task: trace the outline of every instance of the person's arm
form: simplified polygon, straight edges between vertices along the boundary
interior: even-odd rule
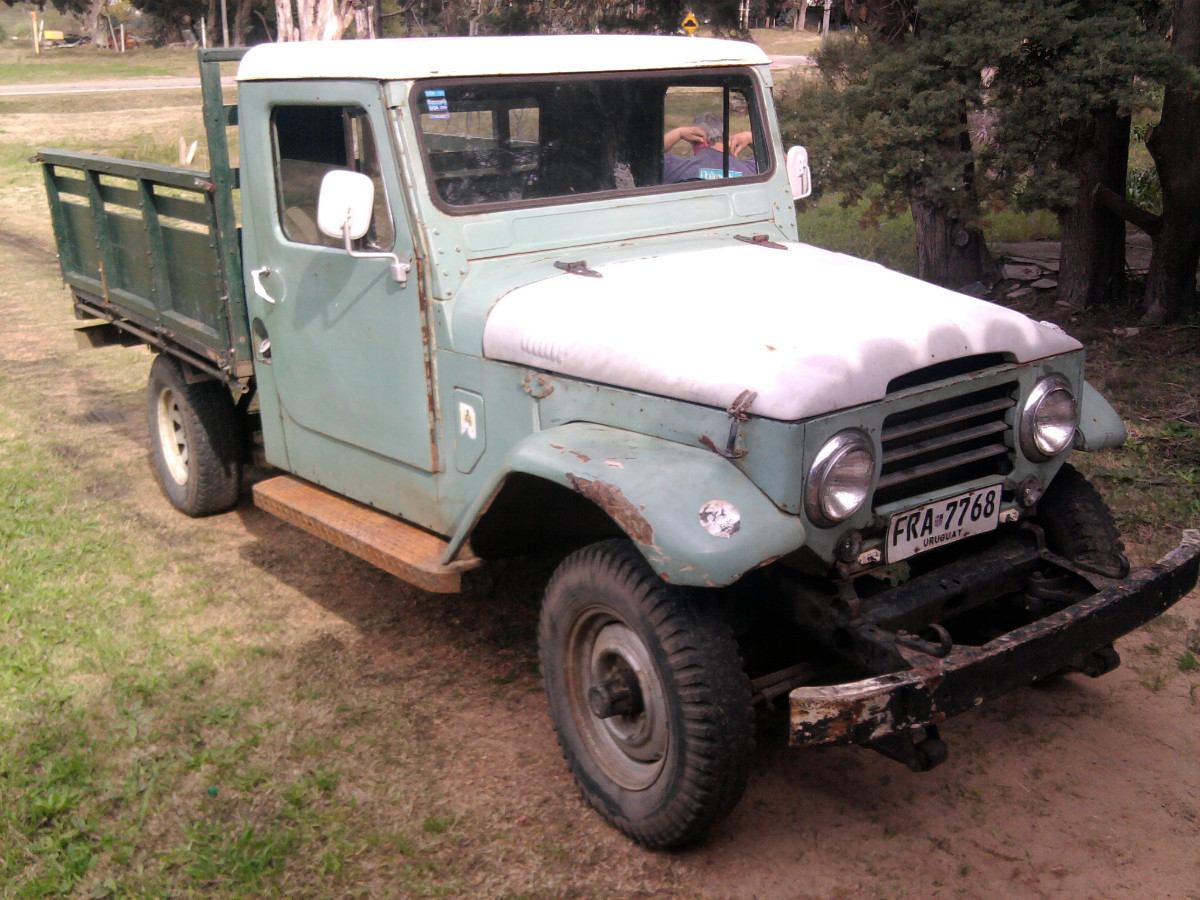
[[[686,141],[694,147],[701,145],[705,142],[704,130],[698,126],[690,125],[684,125],[671,129],[664,135],[663,146],[664,153],[668,152],[681,140]]]
[[[753,134],[749,131],[745,131],[736,133],[730,136],[729,145],[731,155],[736,156],[740,156],[742,151],[753,146]]]

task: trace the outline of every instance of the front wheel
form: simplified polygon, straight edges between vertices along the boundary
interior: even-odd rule
[[[1129,566],[1120,537],[1108,506],[1092,484],[1071,464],[1064,464],[1039,503],[1038,521],[1044,531],[1048,548],[1072,562],[1083,565],[1110,577],[1121,578],[1128,574]]]
[[[587,801],[607,820],[636,841],[652,848],[678,847],[695,841],[740,798],[747,780],[753,731],[750,688],[732,635],[720,611],[707,597],[691,596],[662,582],[628,541],[612,541],[591,545],[569,556],[558,568],[546,590],[539,628],[540,659],[551,712],[563,753]]]
[[[147,389],[147,415],[154,471],[161,489],[172,505],[189,516],[198,517],[227,511],[236,505],[240,490],[242,465],[240,419],[228,391],[216,381],[188,382],[179,364],[173,358],[159,355],[152,364]]]

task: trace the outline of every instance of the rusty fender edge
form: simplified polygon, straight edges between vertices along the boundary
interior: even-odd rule
[[[1059,670],[1076,658],[1105,646],[1162,613],[1195,587],[1200,566],[1200,530],[1187,530],[1179,546],[1155,564],[1135,571],[1076,604],[1001,636],[981,646],[958,646],[943,658],[930,660],[912,669],[843,684],[798,687],[790,693],[791,745],[866,743],[943,720]]]
[[[661,578],[679,586],[718,587],[734,583],[744,573],[801,547],[807,537],[799,517],[783,512],[729,460],[708,450],[609,426],[578,422],[533,432],[516,443],[462,519],[443,561],[449,561],[509,474],[519,472],[560,484],[588,499],[608,515],[633,542]]]

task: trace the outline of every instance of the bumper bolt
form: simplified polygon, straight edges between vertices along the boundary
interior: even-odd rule
[[[1044,487],[1038,478],[1032,476],[1022,481],[1017,490],[1016,495],[1018,503],[1025,508],[1031,508],[1039,501],[1044,492]]]
[[[844,563],[850,563],[855,561],[862,548],[862,539],[861,534],[857,531],[851,531],[842,537],[838,543],[835,550],[835,554],[838,560]]]

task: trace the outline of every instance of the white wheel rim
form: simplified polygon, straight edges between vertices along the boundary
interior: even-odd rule
[[[160,392],[156,403],[159,446],[170,477],[180,486],[186,485],[188,478],[188,448],[182,412],[173,390],[166,386]]]

